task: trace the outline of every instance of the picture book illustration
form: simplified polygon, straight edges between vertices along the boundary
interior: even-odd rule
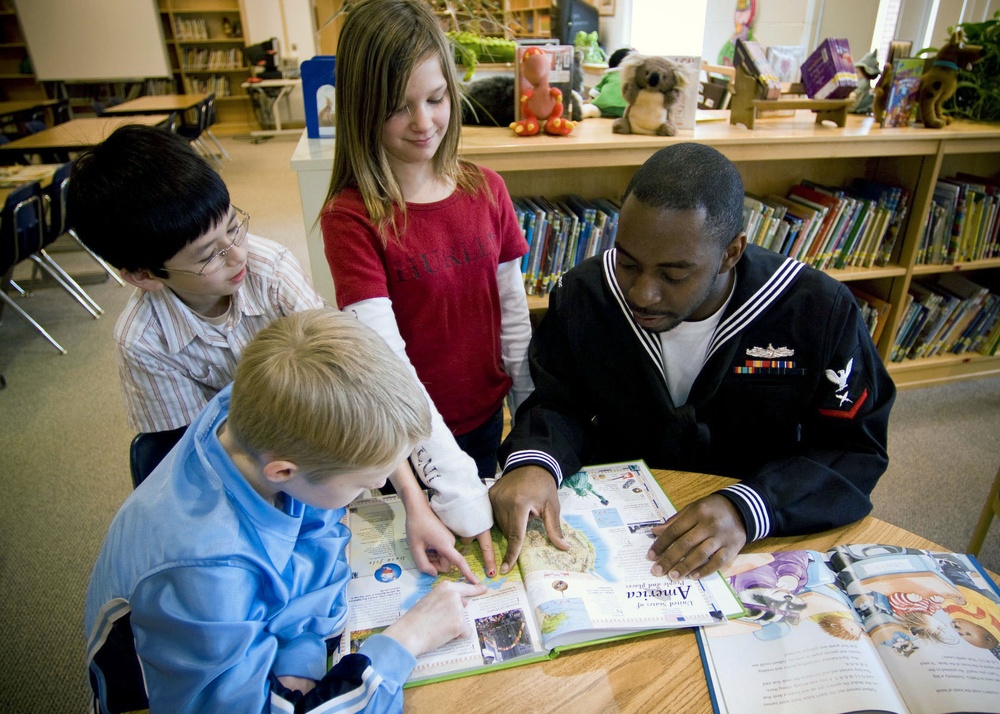
[[[972,556],[874,544],[838,546],[826,552],[798,551],[740,555],[724,573],[748,613],[717,628],[706,628],[697,635],[715,711],[766,712],[807,711],[816,712],[872,711],[905,713],[1000,712],[1000,591]]]
[[[559,649],[663,629],[718,624],[744,611],[725,580],[718,573],[696,581],[652,577],[646,554],[654,539],[650,529],[676,512],[643,463],[590,467],[566,479],[559,492],[563,535],[572,547],[565,552],[550,544],[540,519],[530,522],[517,567],[506,574],[487,578],[478,542],[465,546],[463,552],[476,577],[488,587],[486,593],[470,601],[466,612],[476,637],[456,640],[420,657],[408,684],[468,674],[488,667],[511,666],[552,657]],[[345,519],[353,534],[348,554],[353,576],[348,586],[349,620],[341,650],[354,652],[364,639],[383,630],[442,580],[462,578],[457,569],[436,577],[417,572],[406,542],[404,510],[396,495],[353,502]],[[495,557],[499,563],[507,547],[500,533],[493,531]]]

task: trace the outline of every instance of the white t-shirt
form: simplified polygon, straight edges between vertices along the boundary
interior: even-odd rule
[[[736,280],[725,302],[714,314],[703,320],[682,322],[673,329],[659,334],[664,371],[669,392],[675,405],[680,406],[686,404],[693,383],[703,367],[712,337],[732,296]]]

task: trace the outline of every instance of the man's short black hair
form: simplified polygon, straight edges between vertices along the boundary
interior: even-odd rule
[[[716,149],[697,143],[677,143],[659,150],[636,171],[622,197],[623,201],[631,195],[637,200],[653,208],[676,210],[693,210],[704,209],[706,229],[709,235],[718,239],[724,248],[742,231],[744,191],[742,179],[734,164]]]
[[[138,125],[127,125],[118,129],[103,142],[76,159],[70,181],[67,203],[68,220],[85,244],[114,266],[129,271],[147,270],[163,278],[163,265],[189,243],[209,231],[227,216],[230,204],[229,192],[222,178],[183,138],[166,130]]]

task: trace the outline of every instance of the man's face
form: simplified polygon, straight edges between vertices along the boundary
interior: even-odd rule
[[[630,196],[623,205],[620,215],[617,239],[616,277],[634,317],[643,328],[653,332],[664,332],[672,329],[682,322],[702,320],[712,315],[726,301],[731,284],[729,272],[743,251],[724,249],[717,238],[705,235],[705,210],[675,210],[650,207]]]

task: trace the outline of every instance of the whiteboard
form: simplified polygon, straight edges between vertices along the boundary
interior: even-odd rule
[[[36,76],[39,81],[66,80],[114,80],[172,76],[156,0],[17,0],[17,10]]]

